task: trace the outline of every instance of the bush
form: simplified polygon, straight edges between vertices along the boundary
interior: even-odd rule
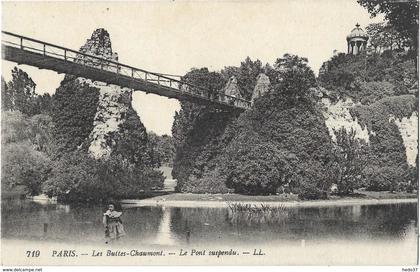
[[[215,168],[217,169],[206,171],[203,176],[199,178],[193,174],[191,174],[186,182],[182,184],[182,189],[184,192],[197,193],[229,193],[234,191],[230,189],[226,186],[225,180],[226,182],[226,177],[221,173],[219,168]]]
[[[334,132],[336,136],[336,144],[334,150],[334,157],[337,164],[336,170],[337,172],[337,189],[339,194],[348,194],[353,193],[353,191],[361,186],[364,180],[363,171],[367,164],[367,151],[370,147],[363,141],[356,138],[356,132],[352,129],[348,133],[343,127],[339,130]]]
[[[369,104],[388,96],[407,94],[409,89],[412,89],[417,80],[417,75],[415,63],[407,57],[407,53],[401,54],[395,51],[387,51],[382,54],[375,54],[367,55],[362,53],[356,56],[349,54],[340,53],[322,65],[317,82],[323,87],[329,90],[339,97],[352,97],[354,102],[360,102],[363,104]]]
[[[251,194],[265,194],[276,193],[279,186],[289,184],[293,192],[304,198],[322,198],[327,196],[332,181],[330,167],[332,161],[331,150],[332,146],[330,138],[322,116],[311,100],[304,99],[294,100],[291,104],[288,96],[284,97],[278,94],[270,94],[260,98],[255,104],[253,109],[241,115],[238,120],[228,127],[222,140],[228,142],[226,150],[222,155],[226,173],[228,187],[234,188],[236,192]]]
[[[323,197],[329,190],[330,179],[324,175],[328,172],[327,166],[331,159],[331,142],[322,114],[310,96],[309,89],[315,85],[315,75],[307,64],[307,59],[292,55],[286,54],[281,58],[277,59],[273,68],[266,67],[272,86],[270,92],[256,100],[253,109],[238,115],[219,112],[211,112],[207,109],[183,103],[180,113],[176,114],[173,128],[176,150],[176,157],[172,174],[178,179],[177,189],[181,191],[206,192],[207,190],[223,192],[227,190],[222,181],[226,181],[226,186],[238,193],[247,194],[275,194],[280,185],[286,185],[294,180],[300,180],[295,185],[306,184],[308,188],[314,184],[312,198]],[[256,77],[261,71],[261,64],[247,59],[240,68],[226,67],[224,74],[234,73],[240,71],[242,76]],[[249,94],[255,84],[255,78],[248,78],[246,87],[240,90]],[[305,164],[307,168],[320,173],[312,176],[305,174],[306,169],[296,172],[300,165]]]
[[[29,127],[30,127],[30,123],[29,118],[25,115],[18,111],[2,111],[1,116],[1,141],[2,145],[10,143],[26,141],[31,139],[31,135]]]
[[[49,129],[50,121],[46,115],[37,115],[29,117],[18,111],[4,111],[1,116],[2,144],[2,183],[7,186],[3,188],[13,189],[12,188],[19,185],[24,185],[28,194],[33,195],[40,193],[41,185],[46,179],[51,168],[50,166],[51,162],[46,152],[52,144],[49,138]]]
[[[162,188],[164,179],[161,173],[148,168],[142,169],[126,163],[119,157],[112,157],[105,161],[98,161],[89,157],[88,155],[80,151],[76,151],[66,155],[54,163],[52,172],[50,177],[43,185],[41,190],[49,196],[56,196],[61,200],[69,202],[81,201],[86,202],[100,202],[110,198],[118,199],[132,197],[138,197],[142,192],[156,188]]]
[[[307,161],[303,161],[296,165],[290,186],[293,193],[297,194],[300,199],[306,199],[310,200],[319,199],[328,199],[330,190],[332,184],[335,179],[335,173],[332,168],[322,164],[322,162],[313,160],[309,160]]]
[[[384,166],[382,167],[370,167],[366,170],[367,182],[367,189],[374,191],[397,191],[400,184],[407,184],[407,170],[400,166]]]
[[[124,163],[123,157],[121,156],[112,157],[105,161],[98,161],[98,176],[99,180],[102,184],[106,184],[109,190],[107,194],[112,197],[117,199],[124,198],[138,197],[141,193],[155,189],[161,189],[163,186],[164,178],[162,172],[154,170],[148,167],[141,167],[134,164],[130,164]]]
[[[398,183],[408,183],[415,178],[410,174],[410,169],[407,163],[406,151],[400,131],[395,122],[389,117],[393,116],[400,119],[404,117],[409,118],[413,112],[417,110],[417,98],[411,95],[402,95],[400,96],[386,97],[370,105],[358,105],[351,109],[352,116],[357,118],[362,126],[366,125],[369,131],[373,132],[369,137],[370,141],[369,146],[369,161],[367,172],[367,185],[368,189],[377,191],[394,190],[398,190]]]
[[[287,152],[279,150],[273,143],[251,143],[247,141],[245,142],[237,142],[229,146],[227,153],[230,159],[226,171],[228,173],[226,183],[229,188],[233,188],[237,193],[257,195],[260,194],[275,194],[279,186],[286,182],[285,174],[289,172],[286,168],[290,167],[286,158]]]
[[[28,194],[33,195],[39,194],[41,191],[41,184],[46,180],[51,168],[51,162],[47,156],[43,153],[33,149],[31,144],[28,140],[24,142],[10,143],[2,145],[2,159],[1,178],[2,184],[7,185],[10,189],[19,185],[24,185]]]
[[[215,177],[216,174],[221,172],[215,169],[222,166],[219,162],[220,155],[224,152],[226,144],[222,139],[226,126],[235,119],[235,114],[227,112],[212,112],[208,110],[201,109],[198,114],[195,110],[198,108],[188,109],[186,103],[177,118],[176,116],[173,127],[173,133],[175,141],[176,153],[172,174],[177,180],[177,186],[175,190],[185,192],[204,192],[204,190],[196,186],[202,186],[209,188],[208,184],[197,180],[212,176],[216,179],[213,183],[219,184],[211,188],[213,193],[218,188],[225,193],[227,189],[225,185],[221,185],[219,181],[224,180],[225,176]]]
[[[83,190],[84,184],[98,184],[99,182],[97,174],[97,165],[95,161],[82,152],[73,152],[62,156],[59,160],[54,161],[53,165],[53,169],[49,178],[42,186],[42,191],[50,197],[56,196],[60,199],[68,200],[72,201],[80,199],[89,198],[89,194],[93,193],[100,194],[102,193],[102,189],[108,186],[104,183],[103,186],[97,186],[96,190]]]

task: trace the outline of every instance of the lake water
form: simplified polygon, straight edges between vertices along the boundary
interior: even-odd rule
[[[246,213],[232,213],[228,208],[206,208],[144,207],[124,207],[122,219],[127,235],[119,243],[127,247],[163,246],[167,248],[210,247],[251,248],[274,249],[288,253],[294,250],[298,252],[303,249],[312,249],[314,255],[321,249],[327,250],[325,254],[337,254],[341,250],[353,257],[348,261],[371,260],[375,263],[376,258],[366,259],[365,251],[379,255],[378,261],[387,258],[390,249],[395,257],[401,254],[407,257],[404,262],[414,263],[417,247],[417,203],[402,203],[400,204],[374,205],[360,205],[333,207],[309,207],[287,208],[282,212],[273,216],[254,215]],[[104,245],[104,230],[102,224],[102,215],[104,208],[100,206],[76,206],[47,203],[41,203],[26,200],[2,203],[2,238],[8,240],[68,243],[90,246]],[[308,252],[309,264],[317,259]],[[289,258],[284,263],[291,263]],[[283,263],[280,259],[279,264]]]

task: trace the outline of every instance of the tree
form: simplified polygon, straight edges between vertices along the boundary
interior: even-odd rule
[[[330,91],[330,96],[341,98],[346,98],[351,97],[354,102],[360,102],[363,104],[371,104],[383,98],[391,96],[407,94],[409,90],[413,88],[417,81],[417,75],[415,66],[411,59],[408,59],[405,53],[402,54],[395,51],[386,50],[381,54],[373,54],[369,55],[361,54],[355,56],[350,54],[339,54],[323,64],[318,79],[318,84]]]
[[[357,105],[351,111],[352,116],[358,120],[362,127],[366,126],[371,133],[369,137],[369,163],[364,170],[367,182],[367,188],[371,190],[396,190],[399,184],[407,184],[410,179],[410,169],[407,163],[406,151],[401,134],[397,125],[389,116],[393,116],[397,119],[408,118],[417,110],[417,98],[411,95],[399,95],[401,96],[386,97],[376,102],[369,105]]]
[[[113,132],[108,138],[108,146],[113,146],[111,156],[118,156],[129,164],[133,164],[137,167],[159,167],[160,163],[159,158],[154,157],[148,143],[148,137],[145,126],[140,121],[140,119],[136,113],[132,108],[129,108],[126,114],[126,120],[120,124],[118,131]]]
[[[342,128],[334,132],[336,136],[336,144],[334,150],[335,161],[337,162],[338,166],[337,184],[338,192],[342,194],[348,194],[353,193],[353,191],[361,186],[364,180],[363,173],[367,163],[367,153],[366,151],[368,147],[362,140],[356,138],[356,131],[352,129],[348,133],[345,128]]]
[[[277,90],[277,92],[261,97],[255,104],[253,109],[242,114],[238,119],[228,126],[220,142],[225,143],[226,147],[220,151],[220,160],[223,169],[222,173],[227,177],[228,186],[238,192],[252,194],[269,194],[275,192],[282,185],[288,184],[299,197],[313,199],[327,197],[332,181],[333,174],[330,170],[332,160],[331,151],[332,145],[324,119],[316,104],[311,99],[300,99],[290,104],[290,97],[282,95],[289,90]]]
[[[380,166],[376,165],[370,165],[365,169],[367,180],[367,189],[373,191],[390,191],[392,192],[397,190],[399,184],[407,184],[407,180],[409,179],[409,174],[406,169],[400,165],[394,165],[388,164],[390,165],[384,165]]]
[[[30,127],[29,123],[30,123],[27,116],[18,111],[9,112],[4,110],[1,115],[1,142],[2,146],[10,143],[21,142],[26,141],[32,138],[31,132],[29,128]]]
[[[57,154],[57,148],[56,141],[53,135],[54,128],[54,124],[50,115],[42,114],[38,114],[30,117],[29,122],[29,132],[31,136],[31,141],[33,146],[35,150],[43,152],[47,154],[50,158],[54,158]]]
[[[227,82],[230,77],[235,76],[237,80],[241,95],[243,98],[250,100],[259,74],[264,72],[261,61],[259,60],[252,61],[249,56],[243,61],[242,61],[239,67],[230,66],[224,68],[221,72]]]
[[[165,134],[165,135],[160,136],[154,133],[154,132],[150,132],[149,131],[148,136],[149,149],[151,150],[153,159],[163,164],[170,165],[174,164],[173,163],[174,158],[175,154],[175,148],[174,144],[173,139],[172,137]]]
[[[99,101],[99,89],[95,87],[90,87],[87,83],[83,83],[71,76],[66,75],[65,79],[61,83],[54,96],[53,108],[52,113],[52,118],[55,125],[54,130],[54,137],[56,138],[62,152],[63,153],[70,151],[73,151],[80,147],[87,149],[86,141],[93,128],[93,122]]]
[[[315,85],[315,77],[305,58],[287,54],[277,61],[273,69],[269,64],[263,67],[259,61],[244,60],[240,67],[227,67],[221,72],[226,79],[233,75],[247,77],[245,92],[253,90],[257,75],[264,71],[275,85],[274,91],[266,94],[256,101],[252,109],[241,114],[215,112],[183,102],[181,111],[176,114],[172,132],[176,148],[176,157],[172,175],[178,180],[177,189],[184,192],[211,193],[236,191],[245,194],[272,194],[277,192],[279,186],[287,184],[292,185],[301,198],[321,198],[327,196],[332,182],[330,167],[332,146],[323,117],[313,100],[308,96],[310,87]]]
[[[50,137],[50,127],[51,124],[49,116],[39,115],[29,117],[18,111],[4,111],[1,116],[2,120],[1,124],[2,144],[2,184],[7,184],[8,189],[21,185],[25,186],[28,194],[33,195],[40,193],[41,189],[41,185],[47,178],[51,169],[51,160],[46,153],[53,146],[53,142]]]
[[[399,1],[395,1],[371,0],[356,0],[359,4],[368,10],[372,17],[375,17],[379,14],[384,14],[386,19],[402,36],[411,40],[411,44],[413,48],[417,51],[418,36],[418,1],[414,0]]]
[[[187,114],[180,115],[179,123],[174,122],[174,126],[177,126],[177,130],[173,130],[174,139],[180,135],[181,141],[175,141],[176,153],[172,174],[177,180],[177,190],[185,192],[204,192],[199,188],[195,188],[199,185],[195,181],[201,180],[207,171],[213,170],[218,164],[217,159],[219,154],[224,152],[224,144],[222,137],[226,127],[238,116],[234,113],[230,112],[215,112],[204,109],[193,119],[189,119]],[[212,179],[212,186],[220,188],[224,186],[225,179]],[[177,125],[182,123],[182,127]]]
[[[331,162],[327,160],[305,159],[300,161],[300,163],[296,164],[293,172],[289,186],[292,192],[297,194],[300,199],[306,199],[310,200],[319,199],[327,199],[329,196],[331,186],[334,181],[336,176],[333,170]]]
[[[53,106],[53,95],[52,97],[49,93],[45,93],[42,95],[38,95],[37,94],[35,103],[36,103],[38,110],[39,108],[39,113],[50,115],[52,114]]]
[[[51,197],[57,197],[61,200],[66,200],[75,201],[83,199],[87,201],[91,200],[88,198],[97,198],[99,194],[104,198],[108,197],[107,190],[109,191],[109,184],[102,183],[102,185],[98,186],[100,182],[97,173],[97,164],[94,159],[88,157],[86,153],[78,151],[75,151],[64,154],[59,158],[53,162],[51,174],[49,178],[42,185],[42,192]],[[91,185],[90,190],[86,190],[87,184]]]
[[[6,81],[4,79],[2,75],[1,80],[1,106],[3,111],[7,110],[11,110],[13,105],[10,93],[9,92]]]
[[[148,147],[150,154],[151,160],[157,162],[158,162],[159,165],[161,165],[162,159],[160,151],[158,146],[159,144],[159,136],[153,132],[149,132],[147,135],[148,139]]]
[[[224,87],[225,81],[220,73],[215,72],[211,72],[206,68],[202,68],[198,69],[194,68],[181,78],[181,81],[191,84],[209,91],[209,93],[203,93],[211,97],[217,96],[218,92]],[[201,92],[201,90],[193,90],[195,92]]]
[[[159,136],[158,149],[159,147],[162,164],[163,163],[168,164],[168,165],[172,165],[174,160],[175,154],[175,149],[174,144],[173,137],[169,136],[165,134],[166,135]]]
[[[2,104],[3,110],[19,111],[30,116],[40,113],[39,109],[37,105],[36,100],[37,95],[35,92],[36,85],[26,72],[16,67],[14,67],[12,71],[12,80],[3,86],[6,87],[2,91]],[[2,84],[5,84],[3,79]]]
[[[227,150],[227,155],[230,159],[227,166],[226,172],[228,172],[226,184],[229,188],[233,188],[238,193],[256,195],[274,194],[280,186],[285,184],[289,181],[287,177],[291,174],[290,165],[287,158],[289,152],[280,150],[275,143],[266,142],[258,142],[251,143],[247,141],[242,142],[238,141],[229,146]],[[292,155],[290,159],[295,159]]]
[[[88,156],[86,152],[74,151],[65,154],[57,160],[53,161],[52,170],[50,176],[42,185],[42,191],[49,196],[55,196],[64,201],[73,202],[77,201],[90,202],[102,202],[111,198],[115,199],[139,197],[140,194],[153,188],[162,188],[164,178],[160,173],[149,168],[141,168],[132,164],[127,165],[124,158],[120,155],[116,155],[104,161],[96,160]]]
[[[220,112],[216,111],[210,107],[199,105],[186,101],[181,101],[181,111],[175,113],[172,129],[173,140],[176,152],[175,157],[175,161],[172,174],[178,181],[178,189],[183,187],[184,182],[187,182],[188,178],[192,172],[196,159],[200,152],[207,144],[211,145],[211,141],[216,139],[222,132],[226,124],[235,113],[227,112]],[[211,72],[206,68],[198,69],[194,68],[183,77],[183,80],[197,86],[207,86],[207,89],[221,91],[225,85],[225,80],[220,73]]]
[[[392,50],[397,49],[402,50],[405,46],[409,45],[409,41],[396,30],[393,25],[383,23],[374,23],[370,24],[366,27],[366,31],[369,36],[369,44],[373,47],[375,52],[381,53],[385,50],[388,49]]]
[[[302,58],[296,55],[284,54],[282,58],[277,59],[274,64],[274,68],[277,72],[277,76],[272,84],[274,85],[274,90],[276,90],[286,97],[293,100],[300,98],[307,97],[309,88],[316,85],[316,81],[315,76],[312,70],[308,65],[308,61],[307,58]]]
[[[16,142],[7,144],[2,146],[2,168],[1,175],[2,183],[6,183],[10,189],[18,185],[24,185],[29,195],[38,195],[41,191],[41,184],[46,180],[51,169],[51,162],[45,153],[40,152],[33,149],[31,144],[28,140],[24,142]]]

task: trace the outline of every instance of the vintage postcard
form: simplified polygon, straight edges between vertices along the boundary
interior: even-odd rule
[[[238,265],[281,266],[326,265],[402,266],[405,271],[415,271],[418,259],[418,2],[414,0],[275,0],[269,1],[188,1],[72,2],[2,2],[1,153],[1,265],[8,267],[26,266],[123,265]]]

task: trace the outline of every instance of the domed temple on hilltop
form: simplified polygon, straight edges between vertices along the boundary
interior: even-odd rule
[[[347,37],[348,50],[348,54],[351,54],[356,55],[366,50],[367,44],[367,42],[369,38],[365,31],[361,28],[359,24],[357,22],[356,26]]]

